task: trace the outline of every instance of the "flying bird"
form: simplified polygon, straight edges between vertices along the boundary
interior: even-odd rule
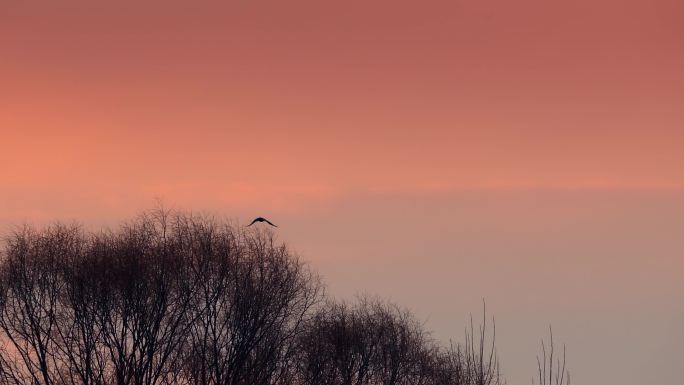
[[[262,217],[258,217],[254,219],[247,227],[252,226],[254,223],[259,222],[265,222],[274,227],[279,227],[277,226],[268,220]]]

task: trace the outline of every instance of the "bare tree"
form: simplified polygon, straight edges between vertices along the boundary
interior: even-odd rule
[[[461,346],[456,344],[451,343],[448,348],[435,348],[434,352],[428,367],[430,381],[429,383],[433,385],[468,385],[468,379],[472,377],[466,373],[466,368],[464,355]]]
[[[107,290],[100,292],[95,311],[99,325],[102,344],[108,356],[109,365],[105,372],[105,381],[123,385],[153,385],[163,381],[185,340],[185,335],[191,326],[187,316],[196,286],[201,277],[186,268],[187,257],[182,248],[178,247],[177,236],[170,227],[168,213],[161,211],[143,216],[125,227],[118,233],[106,233],[97,236],[94,243],[106,249],[105,258],[99,258],[99,274],[94,274],[92,279]]]
[[[100,267],[98,257],[105,258],[104,249],[81,235],[78,242],[79,246],[77,250],[62,259],[58,264],[59,272],[64,288],[59,296],[60,304],[57,314],[56,332],[53,338],[56,348],[55,354],[56,360],[62,361],[64,368],[60,383],[76,385],[105,384],[104,376],[107,363],[101,340],[102,328],[98,320],[98,308],[106,288],[99,284]]]
[[[372,373],[375,383],[386,385],[419,384],[426,379],[424,367],[433,350],[433,343],[428,333],[424,330],[423,326],[408,310],[402,309],[395,305],[376,300],[365,304],[365,308],[370,310],[369,316],[376,319],[377,334],[380,336],[379,345],[373,360]]]
[[[6,346],[0,355],[0,379],[7,384],[61,384],[66,364],[57,358],[59,350],[54,338],[58,328],[58,316],[60,304],[60,297],[64,289],[64,282],[59,275],[59,261],[68,258],[77,251],[81,240],[79,228],[60,225],[54,225],[42,232],[38,232],[28,227],[23,227],[6,239],[7,247],[0,272],[1,291],[0,318],[0,329]]]
[[[192,319],[182,371],[184,380],[192,384],[267,384],[285,382],[290,374],[294,351],[292,342],[302,330],[311,310],[322,298],[322,287],[317,275],[290,253],[285,246],[276,244],[272,232],[242,231],[184,217],[182,225],[188,246],[193,252],[193,268],[202,276],[188,314]]]
[[[116,231],[85,234],[76,227],[56,225],[40,231],[26,227],[8,237],[0,271],[0,384],[93,384],[148,385],[171,383],[232,384],[269,384],[284,380],[290,373],[294,355],[292,342],[301,331],[311,308],[322,299],[322,287],[315,273],[274,240],[272,233],[253,231],[245,232],[209,218],[157,210],[142,215]]]
[[[361,297],[350,303],[326,299],[319,277],[268,230],[237,228],[214,218],[158,209],[141,215],[115,230],[87,233],[77,226],[56,224],[40,230],[25,226],[10,234],[0,255],[0,385],[419,385],[502,385],[495,345],[496,327],[483,306],[483,320],[477,331],[471,317],[464,344],[438,345],[410,311],[377,298]],[[540,385],[569,385],[569,376],[565,369],[565,351],[562,360],[555,357],[552,333],[549,353],[542,340],[543,359],[538,360]]]
[[[331,302],[315,316],[300,339],[299,382],[306,385],[330,384],[351,385],[374,384],[391,385],[427,383],[432,368],[431,363],[434,345],[422,326],[409,312],[398,307],[380,300],[362,297],[353,305]]]
[[[307,385],[337,384],[342,385],[362,385],[371,383],[371,368],[376,352],[380,347],[381,336],[378,332],[378,320],[373,318],[370,309],[365,308],[369,303],[361,303],[358,307],[353,307],[345,303],[337,303],[331,302],[315,316],[300,341],[300,382]]]

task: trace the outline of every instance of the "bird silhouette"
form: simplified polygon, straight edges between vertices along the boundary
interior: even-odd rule
[[[254,219],[247,227],[251,226],[256,223],[259,222],[265,222],[274,227],[279,227],[277,226],[268,220],[262,217],[258,217]]]

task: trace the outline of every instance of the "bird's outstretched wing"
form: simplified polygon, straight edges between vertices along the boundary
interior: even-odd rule
[[[274,227],[279,227],[268,220],[262,217],[257,217],[248,225],[246,226],[248,227],[253,225],[254,223],[259,222],[265,222]]]

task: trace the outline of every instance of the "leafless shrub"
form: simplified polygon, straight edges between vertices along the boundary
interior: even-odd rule
[[[470,318],[470,328],[466,329],[465,338],[465,347],[462,355],[465,363],[465,383],[469,385],[498,385],[502,383],[499,368],[499,364],[495,346],[496,336],[496,326],[493,316],[491,320],[492,326],[492,335],[489,341],[487,339],[487,322],[486,305],[483,300],[483,317],[482,324],[478,328],[478,332],[476,335],[474,330],[472,315]]]
[[[538,375],[539,385],[570,385],[570,374],[566,367],[566,348],[563,344],[563,350],[562,357],[557,357],[554,362],[554,349],[553,332],[551,327],[549,327],[550,338],[548,352],[544,340],[541,341],[542,357],[537,356]],[[534,377],[532,380],[533,385],[535,384]]]

